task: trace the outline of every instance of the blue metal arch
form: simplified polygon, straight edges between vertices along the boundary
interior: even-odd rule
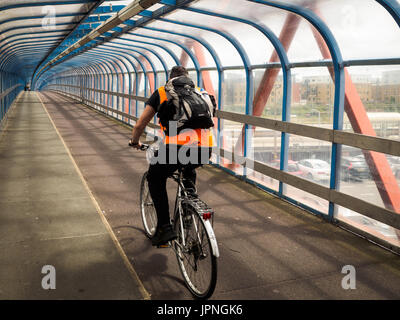
[[[147,96],[147,87],[148,79],[146,69],[143,64],[138,58],[133,55],[127,55],[130,57],[136,60],[141,67],[144,77],[144,95]],[[138,117],[138,101],[136,101],[135,116]],[[137,95],[138,85],[138,81],[136,81],[136,93]],[[136,72],[136,79],[138,79],[138,72]],[[113,51],[109,50],[108,51],[108,52],[113,53]],[[125,57],[121,54],[119,54],[119,55]],[[114,54],[116,54],[115,52]]]
[[[135,45],[128,44],[117,42],[113,42],[113,44],[124,46],[119,48],[128,47],[123,49],[129,50],[129,48],[133,48],[142,49],[150,52],[154,54],[160,61],[163,67],[166,77],[167,79],[168,77],[168,67],[165,61],[160,54],[159,55],[156,51],[149,48]],[[142,52],[135,50],[131,50],[140,53]]]
[[[114,83],[113,70],[117,76],[118,72],[115,65],[110,62],[110,59],[105,58],[104,56],[99,54],[91,53],[90,56],[96,57],[97,61],[98,60],[103,62],[101,63],[109,69],[109,73],[107,74],[108,82],[107,80],[108,87],[108,91],[112,91],[113,86],[114,88]],[[110,103],[110,98],[112,101],[112,97],[109,95],[107,95],[107,106],[112,107],[112,103]],[[117,63],[118,69],[119,67],[121,71],[122,70],[121,68]]]
[[[151,60],[147,56],[140,52],[136,50],[130,50],[137,52],[147,60],[153,70],[154,78],[155,82],[154,85],[156,89],[158,87],[157,72],[157,71],[154,65]],[[129,50],[130,49],[126,49],[118,47],[112,46],[113,47],[118,48],[118,52],[126,54],[130,57],[135,59],[138,63],[141,63],[139,59],[135,56],[126,51],[125,50]],[[147,83],[149,83],[150,85],[148,77],[146,77],[147,70],[143,68],[143,64],[141,64],[143,71],[145,80],[144,87],[144,92],[146,97],[147,95]],[[138,102],[136,99],[136,116],[138,116]],[[136,79],[138,79],[138,75],[136,73]],[[95,50],[99,50],[99,48],[95,48],[97,49],[92,49]],[[138,81],[136,81],[136,85],[138,85]],[[109,52],[114,52],[110,50],[109,50]],[[122,57],[126,57],[122,55]],[[122,51],[120,50],[124,50],[124,51]]]
[[[128,50],[128,51],[132,51],[137,53],[144,57],[149,63],[153,71],[153,72],[155,79],[155,85],[156,89],[158,87],[157,70],[154,65],[154,64],[148,56],[141,52],[137,50],[132,49],[127,49],[112,45],[113,44],[104,44],[105,47],[112,47],[118,49],[119,52],[122,52],[128,54],[130,53],[126,52]],[[120,50],[125,50],[123,51]]]
[[[200,66],[198,61],[197,59],[189,49],[184,45],[172,40],[156,37],[138,34],[131,32],[126,33],[135,36],[141,37],[158,40],[168,42],[173,44],[179,47],[189,56],[193,63],[195,67],[197,75],[197,82],[200,87],[202,79],[202,78],[200,70]]]
[[[92,64],[89,64],[85,65],[85,68],[89,70],[88,73],[86,81],[85,88],[87,88],[91,88],[92,82],[93,84],[93,88],[96,89],[97,83],[96,72],[98,72],[98,69]],[[91,96],[92,95],[94,102],[96,99],[96,93],[97,92],[93,91],[91,93],[89,89],[87,91],[88,98],[89,97],[88,101],[90,102]]]
[[[93,64],[88,65],[96,72],[93,73],[95,89],[101,89],[101,79],[102,81],[101,69],[99,65]],[[94,92],[94,102],[99,101],[97,102],[101,103],[101,94],[98,92]]]
[[[176,65],[179,65],[180,63],[178,57],[169,49],[160,45],[154,43],[143,41],[136,40],[127,38],[125,38],[122,36],[118,39],[121,40],[137,43],[144,44],[157,47],[167,52],[169,56],[171,56],[174,61],[175,61]],[[142,47],[147,49],[149,48],[147,47]]]
[[[0,55],[2,55],[3,52],[7,52],[12,49],[23,45],[34,45],[44,43],[49,43],[51,42],[55,44],[56,42],[57,44],[57,40],[53,39],[47,39],[42,40],[38,40],[34,42],[27,42],[15,43],[14,45],[10,46],[9,47],[4,49],[4,51],[0,51]]]
[[[17,55],[9,56],[7,60],[5,63],[4,67],[2,67],[3,70],[7,70],[11,72],[17,73],[21,76],[27,73],[27,69],[21,69],[20,62],[21,60],[26,58],[27,57],[31,58],[33,54],[37,54],[41,52],[40,49],[29,49],[31,50],[24,51],[19,52]]]
[[[294,13],[304,18],[312,24],[322,36],[329,49],[331,55],[334,68],[335,80],[335,89],[333,123],[333,130],[342,130],[343,126],[344,106],[344,65],[342,56],[336,40],[328,26],[315,13],[308,9],[295,5],[278,2],[274,2],[261,0],[246,0],[248,1],[265,5]],[[341,146],[335,143],[332,143],[331,165],[330,188],[333,189],[338,189],[340,181],[339,180],[341,155]],[[333,202],[329,202],[329,207],[328,218],[332,221],[334,218],[334,212],[336,207]]]
[[[62,30],[54,30],[38,31],[34,33],[37,34],[44,34],[51,33],[49,34],[56,33],[64,33],[59,35],[60,38],[64,36],[66,32],[73,30],[71,29],[66,29]],[[0,43],[5,42],[5,41],[16,37],[30,35],[30,33],[19,33],[17,34],[11,35],[0,39]],[[8,41],[5,43],[7,44],[10,42]]]
[[[239,42],[231,35],[226,32],[223,32],[213,28],[196,24],[183,22],[173,21],[173,23],[186,26],[204,30],[212,32],[217,34],[223,37],[229,41],[234,47],[238,52],[243,62],[245,68],[246,76],[246,91],[247,95],[246,100],[246,109],[248,109],[250,104],[250,98],[252,93],[253,85],[251,69],[251,64],[246,52]],[[163,19],[161,20],[168,22],[172,20]]]
[[[115,63],[116,64],[111,63],[111,62],[108,56],[106,59],[105,56],[99,53],[93,53],[95,52],[88,54],[90,55],[99,57],[105,61],[103,63],[109,66],[110,70],[113,70],[114,70],[115,74],[117,77],[117,92],[118,90],[118,74],[117,65],[122,74],[122,71],[123,73],[121,66],[117,63],[114,62],[119,61],[119,59],[114,57],[116,59],[111,61]],[[112,72],[113,71],[111,71],[109,75],[109,80],[111,77],[111,81],[108,82],[110,86],[110,82],[112,90],[108,90],[111,91],[113,90],[114,86],[114,78]],[[113,101],[113,97],[109,95],[108,96],[108,101],[107,105],[112,107]],[[117,110],[118,108],[118,98],[117,100]],[[110,105],[110,97],[112,102]]]
[[[96,59],[100,59],[99,61],[103,63],[99,63],[99,67],[103,68],[104,69],[103,72],[104,77],[103,80],[104,84],[103,87],[105,87],[105,77],[107,77],[108,85],[108,90],[111,91],[110,88],[110,83],[112,86],[112,79],[110,79],[110,76],[112,72],[111,68],[107,74],[107,68],[102,64],[105,63],[106,59],[102,54],[101,56],[101,60],[100,58],[96,58]],[[136,77],[138,76],[138,72],[136,67],[135,64],[128,58],[132,58],[129,56],[127,57],[123,57],[129,62],[133,69],[136,75]],[[83,59],[86,58],[81,56],[76,58],[81,61],[83,57]],[[138,88],[138,83],[136,83],[135,92],[137,92]],[[129,107],[131,107],[131,101],[128,102],[130,103]],[[136,110],[137,108],[137,100],[136,102]],[[129,109],[129,112],[131,112],[131,109]],[[105,95],[106,94],[103,94],[103,98]],[[131,82],[131,77],[129,77],[130,79]],[[91,54],[89,53],[88,53],[89,55]],[[93,61],[93,59],[90,60]]]
[[[107,60],[106,56],[101,53],[88,53],[88,55],[97,57],[95,58],[99,60],[100,60],[105,64],[107,65],[110,70],[110,72],[106,74],[108,78],[108,81],[109,87],[111,83],[111,87],[113,87],[114,83],[113,77],[111,75],[111,82],[110,79],[110,75],[112,74],[112,70],[108,64],[110,64],[114,70],[115,74],[118,75],[118,72],[113,64],[111,64],[109,60]],[[134,65],[130,60],[125,57],[124,57],[132,66],[136,73],[137,73],[137,71]],[[117,59],[113,62],[117,61],[122,62],[127,70],[129,70],[127,66],[124,61],[119,60],[121,59],[115,58]],[[122,70],[120,65],[118,63],[117,65],[120,70],[122,74],[124,70]],[[81,55],[80,59],[84,58]],[[108,91],[113,91],[111,90],[110,90],[110,86]],[[93,61],[92,57],[90,61]],[[106,104],[110,105],[109,102]]]
[[[43,28],[43,25],[41,24],[36,24],[34,25],[28,25],[16,26],[6,29],[0,31],[0,35],[1,35],[8,32],[22,29],[37,28]],[[73,25],[77,24],[74,22],[66,22],[64,23],[55,23],[54,26],[57,26]],[[63,29],[60,29],[60,31],[63,31]]]
[[[76,69],[77,71],[83,63],[91,62],[92,63],[94,62],[99,64],[100,67],[104,69],[103,71],[108,78],[111,73],[112,73],[112,69],[105,63],[105,59],[96,58],[92,58],[88,60],[83,61],[82,57],[78,57],[79,61],[74,62],[74,61],[70,62],[66,65],[61,66],[59,69],[61,69],[60,71],[54,70],[54,71],[47,74],[40,80],[37,82],[39,83],[43,82],[45,80],[50,80],[55,77],[61,72],[66,72],[70,70],[71,72],[76,73]],[[67,71],[62,71],[64,69]],[[72,67],[73,69],[70,68]]]
[[[199,37],[194,36],[184,33],[166,30],[164,29],[150,27],[144,26],[139,27],[141,28],[171,34],[189,38],[196,41],[205,47],[208,51],[212,57],[215,63],[217,69],[218,75],[218,100],[217,105],[219,109],[222,104],[222,84],[224,80],[224,71],[220,60],[218,55],[209,43],[203,39]],[[218,118],[217,146],[220,147],[220,141],[221,139],[220,135],[221,131],[221,122]],[[160,21],[164,19],[159,18]],[[218,156],[218,162],[220,161]],[[170,23],[175,23],[174,21]]]
[[[42,41],[42,40],[55,38],[59,39],[61,37],[58,35],[54,35],[52,36],[47,36],[31,37],[27,37],[15,39],[13,41],[7,42],[4,44],[0,46],[0,50],[9,45],[10,45],[11,48],[14,44],[29,43],[34,42],[32,41],[17,43],[19,41],[31,40],[36,39],[43,39],[37,41]],[[58,40],[53,40],[56,41]],[[35,42],[37,42],[36,40]]]
[[[36,7],[46,5],[50,5],[54,6],[61,5],[78,4],[95,2],[98,0],[66,0],[62,1],[42,2],[43,1],[32,3],[19,3],[6,6],[2,7],[2,10],[16,9],[17,8]]]
[[[46,18],[46,15],[42,15],[38,16],[24,16],[16,17],[0,21],[0,25],[5,24],[11,22],[23,20],[30,20],[41,19]],[[57,13],[57,18],[69,17],[73,17],[85,15],[85,13],[59,13],[58,15]]]
[[[0,69],[1,68],[7,68],[5,67],[11,66],[11,67],[10,71],[13,71],[15,66],[15,63],[14,65],[16,58],[17,60],[19,59],[23,56],[30,55],[34,53],[42,53],[42,52],[41,49],[46,48],[50,48],[51,46],[36,46],[36,48],[25,49],[17,49],[17,51],[12,54],[9,54],[1,63]],[[20,65],[18,69],[17,67],[15,70],[20,70]],[[38,50],[38,47],[42,48]]]
[[[96,89],[100,89],[105,87],[105,71],[101,69],[103,65],[99,64],[90,64],[90,68],[91,67],[96,70],[97,70],[97,74],[95,74],[96,79],[97,77],[96,84]],[[98,93],[98,99],[97,99],[101,105],[102,100],[101,97],[102,97],[101,93]],[[103,85],[101,85],[101,81],[103,81]],[[95,97],[95,102],[96,100],[96,95]],[[130,113],[130,108],[129,110]],[[103,71],[103,75],[102,73]],[[130,107],[130,105],[128,106]]]
[[[129,56],[127,57],[120,53],[116,53],[111,50],[108,49],[104,51],[107,51],[109,55],[110,53],[116,55],[117,55],[129,61],[129,62],[134,70],[135,70],[136,78],[138,77],[138,73],[135,64],[128,59],[128,57],[131,58],[134,58],[140,65],[142,69],[144,74],[146,74],[144,69],[142,68],[144,67],[142,63],[136,57],[132,55],[127,54]],[[145,84],[144,89],[145,87],[145,94],[147,91],[147,84],[146,86],[147,79],[145,75]],[[129,90],[131,90],[131,77],[129,76]],[[138,88],[138,84],[136,80],[136,85],[135,89],[137,93]],[[136,101],[136,115],[137,113],[138,105],[138,101]],[[129,108],[130,110],[131,103],[130,98],[129,101]],[[129,74],[129,70],[127,67],[127,73]],[[95,50],[94,48],[93,52]]]
[[[219,83],[218,92],[218,104],[220,107],[221,103],[222,97],[221,95],[223,78],[223,68],[220,60],[217,53],[215,51],[210,44],[203,39],[199,37],[192,36],[185,33],[178,32],[161,29],[160,28],[146,27],[142,26],[144,27],[140,27],[140,28],[157,31],[180,36],[189,38],[194,40],[198,42],[206,48],[212,57],[215,63],[218,73],[218,80],[219,78],[218,85]]]
[[[41,46],[50,44],[51,43],[54,47],[54,40],[47,40],[45,41],[41,41],[43,42],[21,44],[10,48],[8,48],[2,52],[0,52],[0,54],[2,57],[6,57],[10,54],[12,54],[14,53],[16,49],[18,49],[22,48],[22,49]]]
[[[388,11],[399,26],[400,28],[400,4],[398,1],[394,0],[375,0],[381,5]]]
[[[259,31],[270,41],[277,53],[282,67],[283,77],[283,90],[282,113],[282,121],[290,121],[291,105],[291,91],[292,91],[290,63],[284,48],[278,37],[267,27],[260,23],[256,23],[247,19],[232,16],[225,14],[221,14],[202,9],[196,8],[185,7],[182,9],[189,11],[212,16],[224,19],[235,21],[249,25],[253,27]],[[287,171],[288,159],[288,155],[289,135],[282,131],[281,136],[280,170]],[[247,133],[248,126],[246,123],[245,128],[245,143],[244,150],[250,147],[250,142]],[[281,181],[279,184],[279,192],[282,196],[284,186]],[[250,110],[246,110],[246,114],[250,114]]]
[[[251,64],[246,52],[238,40],[227,32],[223,32],[219,30],[205,26],[197,24],[181,22],[170,20],[164,18],[160,21],[171,22],[176,24],[195,28],[204,30],[215,33],[221,36],[229,41],[238,52],[243,62],[246,76],[246,104],[245,106],[246,110],[246,114],[248,114],[252,105],[251,105],[253,93],[253,75],[251,69]],[[247,151],[248,139],[245,139],[244,154],[245,158],[247,155]],[[246,169],[244,169],[244,175],[246,175]],[[220,140],[218,136],[218,145]],[[246,124],[246,129],[248,126]],[[221,93],[218,94],[221,96]]]

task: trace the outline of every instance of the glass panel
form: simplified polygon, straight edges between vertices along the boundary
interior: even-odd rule
[[[356,148],[343,146],[341,165],[341,174],[340,191],[358,198],[375,205],[383,207],[391,207],[390,202],[385,203],[384,199],[388,196],[393,199],[400,196],[400,157],[390,156],[375,152],[369,152]],[[400,245],[399,239],[400,231],[380,222],[344,207],[338,206],[337,218],[360,229],[397,246]]]
[[[332,32],[340,48],[344,60],[351,59],[381,58],[388,57],[397,57],[400,50],[400,31],[397,24],[387,11],[377,1],[369,0],[339,0],[335,1],[327,0],[313,0],[306,2],[299,0],[284,1],[290,5],[295,4],[299,6],[304,6],[309,8],[322,18]],[[304,37],[306,32],[310,32],[311,28],[301,30],[301,25],[298,31],[299,39],[303,38],[304,42],[300,41],[297,44],[302,44],[303,50],[295,44],[291,45],[301,50],[297,54],[299,58],[302,51],[306,60],[315,59],[311,56],[320,50],[312,42],[310,36]],[[273,0],[273,2],[283,2]]]
[[[359,119],[350,120],[352,118],[345,115],[343,127],[345,131],[360,133],[359,127],[357,123],[361,122],[364,129],[362,133],[395,140],[400,140],[400,66],[369,66],[367,67],[351,67],[347,69],[361,102],[359,107],[355,101],[354,103],[358,110],[365,110],[365,111],[371,123],[362,122],[362,114],[358,114]]]
[[[146,43],[146,47],[148,42],[149,43],[155,44],[159,48],[165,48],[173,53],[179,60],[180,58],[182,53],[182,49],[176,44],[170,43],[165,35],[160,35],[159,39],[155,37],[154,34],[150,33],[145,34],[144,32],[136,32],[132,33],[123,36],[126,38],[136,41],[140,44]],[[189,58],[187,67],[189,67],[189,68],[194,66],[191,60]],[[165,50],[162,54],[163,54],[164,57],[166,55]],[[177,63],[173,62],[172,64],[173,66]],[[188,54],[184,53],[184,57]],[[168,40],[161,40],[163,39],[167,39]]]
[[[229,31],[242,45],[249,57],[251,64],[261,64],[265,63],[272,53],[274,49],[267,37],[262,34],[262,32],[246,23],[240,22],[234,20],[221,18],[203,14],[197,14],[197,18],[196,20],[219,29],[221,31]],[[254,15],[249,12],[247,3],[238,3],[232,4],[235,8],[232,10],[228,10],[229,4],[218,4],[214,1],[200,1],[190,6],[213,12],[221,13],[225,15],[232,16],[241,19],[245,19],[254,22]],[[234,14],[240,11],[240,15],[238,16]],[[195,13],[190,12],[195,19]],[[251,18],[247,18],[249,14],[251,14]],[[239,6],[241,10],[237,10]]]
[[[2,33],[7,30],[11,31],[14,30],[20,32],[20,33],[25,32],[30,32],[27,26],[31,26],[36,25],[43,29],[42,31],[47,29],[43,27],[43,18],[33,19],[28,19],[12,21],[2,24],[0,24],[0,32]],[[63,29],[68,29],[72,28],[77,19],[74,15],[69,17],[59,17],[55,19],[56,24],[63,24],[56,27]]]
[[[177,26],[177,30],[181,30],[200,37],[204,39],[211,44],[214,49],[218,54],[221,61],[222,65],[227,66],[236,65],[243,65],[242,59],[232,44],[225,38],[217,33],[192,27]],[[176,21],[196,24],[207,27],[219,29],[217,28],[226,23],[225,20],[195,13],[183,10],[179,10],[168,15],[168,18]],[[225,28],[223,31],[227,32],[230,28]],[[175,23],[170,26],[175,29]]]
[[[218,80],[219,80],[217,71],[203,71],[202,74],[203,82],[202,86],[210,95],[214,95],[217,105],[218,103],[218,99],[219,95],[218,88]]]
[[[149,48],[157,53],[162,57],[166,64],[169,70],[171,68],[176,64],[170,54],[160,47],[153,44],[152,43],[151,39],[132,39],[136,41],[129,41],[124,38],[128,38],[130,39],[131,37],[124,35],[124,37],[122,38],[116,39],[111,41],[110,43],[121,44],[126,44],[128,49],[130,45],[131,46],[134,46],[133,49],[141,51],[145,50],[143,48],[149,47]],[[146,42],[148,43],[143,43]]]
[[[327,67],[322,68],[297,68],[293,69],[292,88],[291,122],[332,129],[333,121],[333,116],[335,87]]]
[[[319,184],[327,186],[329,184],[331,168],[330,162],[331,160],[331,143],[323,141],[300,136],[291,134],[289,138],[289,159],[297,162],[299,169],[299,174],[306,179]]]
[[[222,109],[225,111],[240,113],[246,113],[246,104],[245,106],[246,98],[246,76],[244,70],[240,70],[236,71],[224,71],[224,82],[222,88],[222,99],[223,97]]]
[[[288,48],[288,54],[289,60],[293,61],[316,60],[321,58],[321,54],[312,32],[311,25],[306,21],[297,16],[288,13],[288,12],[262,4],[250,2],[229,2],[231,3],[222,2],[218,5],[212,0],[202,0],[192,6],[206,8],[219,13],[224,14],[228,13],[239,18],[245,18],[259,24],[263,24],[269,28],[279,37],[285,25],[284,31],[287,39],[285,44]],[[271,60],[271,56],[273,49],[268,40],[257,31],[248,29],[246,30],[247,27],[238,27],[234,34],[242,41],[250,58],[252,63],[265,63]],[[256,34],[257,41],[253,41],[253,34]],[[248,38],[248,33],[252,36]],[[290,39],[292,35],[294,39]]]
[[[359,59],[374,58],[397,57],[400,50],[400,30],[394,19],[391,16],[377,1],[369,0],[338,0],[334,1],[324,0],[313,0],[310,6],[314,8],[315,12],[324,20],[335,37],[341,50],[344,59]]]
[[[400,195],[399,177],[400,173],[399,157],[389,156],[376,152],[371,152],[347,146],[342,146],[341,171],[341,176],[340,191],[368,202],[382,207],[386,207],[382,198],[382,195],[389,194]],[[388,202],[386,205],[391,205]]]
[[[400,247],[400,230],[399,230],[368,217],[344,207],[338,206],[338,212],[337,219],[342,221],[355,227],[363,231],[371,234],[378,238],[379,238],[388,242],[391,244]]]
[[[277,131],[256,127],[252,136],[251,147],[252,147],[250,153],[248,157],[257,161],[272,167],[276,169],[280,169],[280,157],[281,137],[281,133]],[[270,189],[277,191],[279,190],[279,181],[272,178],[263,174],[254,172],[253,174],[249,175],[249,178],[262,185]]]
[[[282,72],[279,68],[273,69],[258,69],[253,71],[254,77],[254,111],[257,111],[257,115],[265,118],[269,118],[281,121],[282,119],[283,88],[283,81]],[[257,92],[259,91],[264,92],[262,96],[266,96],[265,93],[269,91],[269,95],[263,99],[268,99],[262,108],[262,98],[257,99]],[[267,78],[261,88],[260,86],[265,73]],[[276,78],[274,82],[271,84],[273,78]]]
[[[2,21],[20,17],[31,16],[46,16],[47,14],[51,14],[51,16],[54,12],[57,18],[58,15],[71,13],[74,14],[85,13],[87,9],[87,4],[80,4],[54,5],[54,1],[51,1],[51,5],[46,6],[43,0],[44,5],[40,6],[36,6],[26,7],[7,9],[7,15],[3,15],[0,17],[0,21]],[[20,20],[20,25],[24,25],[24,20]],[[12,1],[11,5],[17,4],[16,1]],[[4,1],[2,0],[2,5],[4,5]],[[29,3],[33,3],[30,0]]]
[[[148,41],[155,43],[168,48],[174,52],[176,56],[180,59],[186,59],[187,63],[186,67],[190,68],[194,67],[194,63],[187,53],[180,47],[183,46],[188,50],[192,51],[191,46],[186,40],[185,38],[178,36],[171,35],[160,32],[152,31],[143,29],[139,29],[134,31],[134,36],[132,36],[132,39]]]
[[[161,37],[176,41],[182,44],[185,44],[198,59],[201,67],[216,67],[215,62],[208,50],[199,42],[195,40],[190,37],[182,36],[187,35],[191,36],[197,39],[202,40],[207,43],[208,42],[204,38],[197,34],[198,33],[197,29],[176,24],[167,22],[160,21],[156,21],[149,24],[148,27],[159,29],[164,31],[160,32],[146,29],[139,29],[137,32],[145,34],[152,34],[159,35]],[[182,34],[184,35],[176,35],[170,33],[175,33]],[[194,29],[197,32],[193,33]]]
[[[329,207],[329,203],[328,201],[309,193],[302,190],[289,185],[285,185],[284,191],[284,195],[294,200],[299,202],[299,203],[317,211],[324,214],[328,214]]]
[[[51,40],[59,41],[60,39],[66,35],[66,34],[65,30],[61,30],[59,31],[53,32],[49,32],[34,34],[26,34],[16,33],[16,34],[6,38],[5,37],[2,41],[0,38],[0,44],[2,47],[9,48],[12,46],[16,46],[20,43],[28,44],[35,43],[40,43],[40,41],[46,40],[50,39]]]

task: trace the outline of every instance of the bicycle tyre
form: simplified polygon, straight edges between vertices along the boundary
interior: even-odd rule
[[[178,244],[175,244],[175,250],[180,270],[186,285],[193,296],[199,299],[207,299],[212,295],[215,289],[217,280],[217,258],[214,256],[209,234],[204,221],[194,208],[187,206],[182,210],[185,210],[184,215],[191,215],[193,220],[192,226],[188,229],[183,226],[183,233],[186,240],[186,246],[183,251],[179,245],[182,245],[182,225],[179,221],[175,221],[175,230],[178,236],[177,240]],[[195,225],[198,225],[198,232],[205,243],[203,243],[201,250],[199,248],[198,241],[194,240],[195,232]],[[197,282],[202,275],[206,275],[206,279],[204,284],[200,286]],[[196,257],[199,250],[204,252],[206,256],[203,258]],[[203,263],[206,259],[207,263]],[[194,269],[196,265],[197,270]]]
[[[140,192],[140,207],[141,215],[145,233],[147,237],[151,239],[155,234],[157,226],[158,221],[157,216],[151,196],[149,191],[147,177],[148,172],[145,172],[143,176],[141,181]]]

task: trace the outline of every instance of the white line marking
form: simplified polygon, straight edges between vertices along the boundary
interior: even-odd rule
[[[102,221],[109,233],[115,245],[132,277],[136,280],[139,285],[139,290],[142,295],[144,300],[149,300],[151,299],[150,295],[145,288],[138,275],[134,269],[113,231],[107,220],[104,215],[98,203],[90,189],[80,170],[75,161],[70,151],[61,135],[51,117],[41,98],[40,94],[36,93],[36,95],[39,99],[48,117],[57,133],[65,148],[79,176],[85,187]]]

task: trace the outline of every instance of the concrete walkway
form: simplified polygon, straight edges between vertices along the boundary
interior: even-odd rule
[[[268,194],[213,167],[208,166],[198,171],[198,187],[200,196],[216,210],[215,230],[221,253],[218,263],[218,279],[214,299],[400,299],[400,257],[325,221]],[[144,234],[139,211],[139,188],[141,177],[148,167],[144,152],[135,151],[127,146],[131,130],[93,110],[58,94],[46,92],[42,94],[46,107],[81,171],[126,254],[131,260],[141,280],[153,299],[192,299],[182,280],[173,250],[154,248]],[[342,289],[342,280],[347,275],[342,273],[342,268],[348,265],[354,266],[356,272],[355,279],[356,289]],[[173,204],[174,185],[170,184],[171,198]]]
[[[147,295],[135,272],[120,248],[107,222],[102,217],[81,176],[41,102],[35,92],[26,92],[21,95],[12,112],[7,128],[0,141],[0,299],[145,299]],[[55,266],[55,290],[43,290],[42,285],[42,278],[50,275],[48,271],[44,274],[41,269],[46,265]]]

